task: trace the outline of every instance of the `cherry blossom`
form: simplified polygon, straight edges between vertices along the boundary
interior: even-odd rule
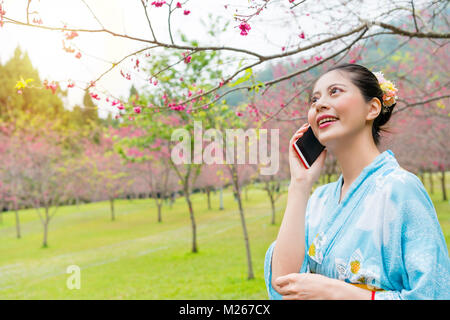
[[[241,33],[240,34],[244,36],[248,35],[248,32],[251,28],[249,24],[244,21],[242,21],[240,25],[239,26],[239,27],[241,31]]]
[[[66,40],[71,40],[78,36],[78,33],[75,31],[70,31],[72,32],[68,33],[65,34]]]
[[[43,82],[43,86],[44,85],[46,89],[50,89],[51,90],[54,95],[58,87],[57,83],[56,83],[53,81],[49,83],[48,80],[44,80]]]
[[[156,7],[161,7],[167,2],[165,1],[155,1],[150,4],[153,5]]]
[[[3,27],[4,21],[3,22],[3,17],[6,13],[5,9],[4,11],[1,3],[0,6],[0,27]]]
[[[97,95],[99,94],[90,93],[89,94],[91,97],[92,98],[96,100],[100,100],[101,98]]]

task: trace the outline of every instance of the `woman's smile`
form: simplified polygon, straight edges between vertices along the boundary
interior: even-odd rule
[[[323,129],[331,125],[337,121],[339,120],[334,120],[332,121],[328,121],[319,125],[319,129]]]

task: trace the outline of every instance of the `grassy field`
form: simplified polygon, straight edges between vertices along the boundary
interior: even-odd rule
[[[35,210],[23,210],[20,214],[22,225],[22,239],[15,239],[14,213],[5,213],[0,228],[0,299],[267,299],[263,275],[264,255],[269,245],[276,237],[286,202],[286,194],[277,203],[277,225],[270,225],[270,204],[264,191],[250,188],[247,202],[243,194],[255,276],[254,280],[247,280],[247,266],[245,249],[237,205],[229,189],[224,194],[225,211],[218,210],[219,193],[212,194],[213,211],[207,210],[206,196],[202,194],[193,194],[193,201],[197,222],[199,253],[191,253],[191,232],[189,216],[184,198],[178,198],[172,208],[163,207],[163,223],[157,223],[156,208],[152,199],[146,199],[116,201],[116,221],[110,221],[109,206],[107,202],[61,207],[50,224],[49,247],[45,249],[41,248],[42,238],[42,226]],[[441,200],[440,186],[436,179],[435,192],[431,194],[448,246],[450,242],[450,203]],[[72,263],[81,267],[81,290],[69,290],[66,285],[67,278],[66,269]]]

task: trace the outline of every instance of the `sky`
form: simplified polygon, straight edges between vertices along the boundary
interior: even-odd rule
[[[249,22],[252,27],[247,36],[241,36],[233,17],[234,13],[243,14],[248,6],[249,0],[191,0],[182,1],[183,9],[173,12],[172,31],[181,30],[191,39],[196,39],[202,44],[223,45],[248,49],[263,54],[281,53],[280,47],[298,43],[298,34],[304,32],[308,37],[331,31],[324,23],[327,15],[310,16],[308,6],[295,11],[295,16],[287,14],[288,0],[275,0],[271,3],[270,12],[264,13]],[[65,35],[60,31],[51,31],[7,24],[0,31],[0,63],[5,63],[12,55],[17,45],[27,51],[34,66],[38,68],[41,79],[60,81],[72,80],[81,87],[107,70],[113,62],[117,61],[128,54],[143,47],[141,42],[120,39],[103,33],[83,33],[72,41],[72,47],[80,50],[82,57],[78,59],[63,50],[62,41]],[[60,27],[65,24],[69,27],[91,29],[103,28],[119,33],[151,40],[151,33],[140,0],[32,0],[29,12],[39,12],[30,18],[42,19],[44,25]],[[103,92],[111,92],[117,97],[124,97],[128,95],[131,82],[120,75],[120,70],[131,73],[134,79],[144,78],[140,75],[133,74],[132,62],[129,58],[103,77],[95,86]],[[170,43],[167,25],[167,7],[157,8],[151,6],[148,14],[158,40]],[[27,0],[2,0],[6,16],[25,22]],[[208,23],[202,25],[201,20],[208,21],[208,14],[221,18],[220,25],[230,20],[230,24],[226,31],[215,37],[208,35],[209,28]],[[69,107],[81,103],[84,92],[76,87],[69,91],[69,95],[65,104]],[[99,105],[100,116],[105,116],[112,107],[102,101]],[[348,13],[337,10],[332,12],[335,18]],[[183,14],[184,9],[192,11],[188,16]],[[331,5],[338,0],[326,3]]]

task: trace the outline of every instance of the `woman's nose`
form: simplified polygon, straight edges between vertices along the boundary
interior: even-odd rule
[[[316,112],[318,112],[323,109],[329,108],[328,104],[323,100],[325,99],[321,98],[316,102],[315,106],[316,110]]]

